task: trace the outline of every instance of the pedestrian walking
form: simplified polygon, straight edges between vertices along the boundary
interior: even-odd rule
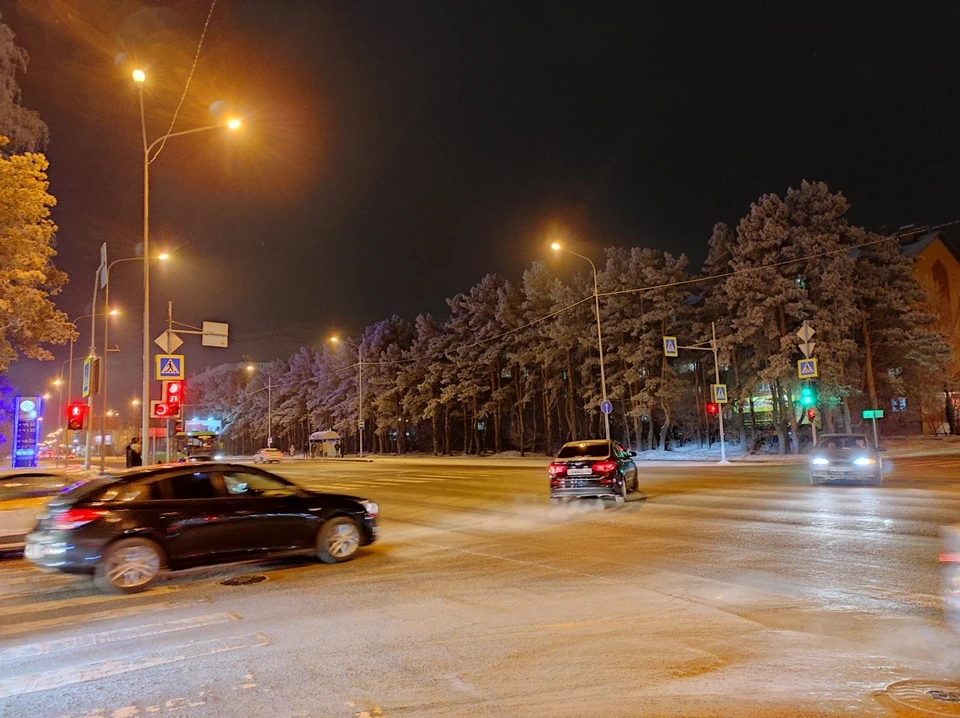
[[[342,457],[342,451],[340,442],[339,441],[335,443],[335,456],[338,457]]]

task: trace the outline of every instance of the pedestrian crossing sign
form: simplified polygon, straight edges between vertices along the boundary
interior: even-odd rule
[[[799,360],[797,364],[798,370],[798,378],[803,379],[815,378],[819,377],[818,364],[817,358],[807,358]]]
[[[725,384],[712,384],[711,386],[713,397],[713,403],[719,404],[728,403],[728,399],[727,388]]]
[[[678,357],[678,352],[677,341],[676,337],[663,336],[664,354],[667,357]]]
[[[184,355],[158,354],[156,357],[156,367],[155,378],[158,380],[184,380]]]

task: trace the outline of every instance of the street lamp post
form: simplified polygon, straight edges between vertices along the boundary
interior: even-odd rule
[[[359,457],[362,458],[363,454],[363,437],[365,428],[363,424],[362,379],[362,373],[363,363],[361,346],[348,340],[333,336],[330,340],[335,343],[342,342],[356,349],[358,356],[358,421]]]
[[[592,260],[585,256],[567,249],[557,242],[553,242],[550,247],[555,251],[562,251],[585,260],[590,264],[593,275],[595,312],[597,333],[601,384],[601,399],[603,403],[607,403],[607,396],[605,380],[605,371],[602,338],[599,303],[598,282],[598,276],[596,267]],[[605,434],[606,440],[610,441],[610,432],[609,415],[603,411]]]
[[[171,138],[221,128],[219,123],[181,131],[167,133],[148,144],[145,117],[143,95],[143,87],[147,77],[143,70],[135,69],[131,75],[138,88],[142,135],[143,161],[143,257],[149,257],[149,166],[156,159],[157,155],[150,156],[157,145]],[[143,375],[142,388],[141,438],[144,453],[146,453],[149,437],[150,403],[150,345],[149,300],[149,261],[144,261],[143,349],[142,354]],[[226,126],[232,130],[238,129],[242,122],[234,117],[226,122]]]
[[[266,389],[268,393],[268,401],[266,443],[268,447],[272,446],[272,376],[270,372],[266,372],[268,381]],[[247,371],[252,373],[257,368],[251,364],[246,367]],[[258,389],[256,393],[263,390],[262,389]]]
[[[62,376],[62,364],[61,369],[60,376],[52,382],[58,387],[59,392],[58,404],[57,437],[55,445],[55,467],[59,469],[59,463],[60,443],[65,433],[65,428],[63,424],[64,414],[62,410],[63,386],[64,382]]]

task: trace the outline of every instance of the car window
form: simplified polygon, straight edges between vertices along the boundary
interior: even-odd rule
[[[99,501],[111,501],[128,502],[140,500],[149,500],[159,498],[154,484],[134,483],[127,484],[116,484],[107,488],[98,498]]]
[[[872,448],[871,443],[867,437],[862,435],[846,435],[844,436],[830,436],[824,437],[817,443],[817,449],[838,450],[854,450],[856,449],[867,450]]]
[[[579,442],[566,444],[560,450],[557,456],[559,459],[584,457],[591,458],[601,458],[610,455],[610,449],[608,445],[602,443],[598,444],[594,443]]]
[[[194,472],[176,475],[166,480],[170,490],[170,495],[176,499],[196,499],[215,498],[219,495],[213,483],[211,474],[207,472]]]
[[[296,488],[289,484],[261,474],[244,472],[230,472],[224,474],[224,481],[227,491],[231,495],[254,496],[267,496],[290,495],[296,492]]]

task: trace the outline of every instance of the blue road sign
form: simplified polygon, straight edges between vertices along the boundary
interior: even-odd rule
[[[156,357],[156,380],[184,380],[184,355],[158,354]]]
[[[713,396],[713,402],[719,404],[728,403],[728,397],[726,384],[714,384],[711,385]]]
[[[815,378],[819,377],[818,366],[818,360],[815,358],[799,359],[797,363],[798,371],[798,377],[802,379]]]
[[[600,406],[601,412],[607,415],[611,414],[613,410],[613,406],[610,401],[606,400],[606,401],[601,402]]]
[[[676,337],[664,336],[663,338],[664,352],[665,356],[670,357],[678,357],[678,346]]]

